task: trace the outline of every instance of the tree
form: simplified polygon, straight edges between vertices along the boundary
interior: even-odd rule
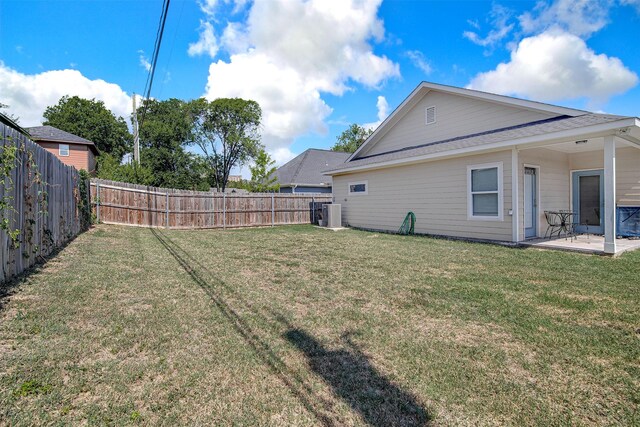
[[[20,118],[8,112],[2,112],[2,110],[7,110],[11,107],[10,106],[1,102],[0,103],[0,113],[4,114],[4,115],[16,124],[18,124]]]
[[[276,168],[275,167],[275,160],[272,160],[269,154],[262,148],[254,158],[255,165],[249,168],[252,176],[250,184],[250,191],[255,192],[266,192],[277,191],[279,188],[279,184],[275,175]]]
[[[102,101],[84,99],[77,96],[63,96],[56,105],[47,107],[43,115],[45,119],[43,125],[50,125],[92,141],[101,153],[108,153],[119,159],[131,149],[132,137],[125,121],[122,117],[116,117],[111,111],[107,109]]]
[[[197,189],[208,190],[207,169],[204,160],[192,153],[187,152],[184,147],[192,141],[192,133],[195,117],[191,103],[172,98],[164,101],[152,100],[145,100],[138,110],[138,118],[144,117],[139,130],[141,151],[140,156],[142,166],[151,170],[153,178],[150,184],[154,186],[184,189]]]
[[[339,135],[335,144],[331,149],[333,151],[337,151],[351,153],[355,152],[373,132],[373,129],[367,129],[357,124],[351,124],[348,128]]]
[[[111,154],[105,153],[98,157],[97,177],[103,179],[145,185],[154,185],[154,177],[151,169],[142,165],[132,164],[121,164],[121,161]]]
[[[261,148],[259,129],[262,114],[260,107],[257,102],[238,98],[222,98],[209,102],[202,98],[192,102],[193,110],[197,116],[195,122],[193,143],[202,150],[215,186],[220,192],[225,190],[230,172],[233,167],[242,165],[256,156]]]

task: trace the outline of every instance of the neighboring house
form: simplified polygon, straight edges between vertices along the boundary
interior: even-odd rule
[[[242,180],[242,175],[229,175],[228,178],[228,182],[241,182]]]
[[[56,128],[52,126],[39,126],[27,128],[32,140],[56,156],[64,163],[74,167],[79,170],[83,169],[91,173],[95,172],[96,161],[95,157],[99,154],[97,148],[93,142],[70,133]]]
[[[293,159],[276,170],[275,175],[280,185],[280,193],[331,193],[332,189],[331,178],[323,174],[323,171],[333,168],[342,163],[349,158],[350,154],[348,153],[317,149],[308,149]]]
[[[573,210],[576,214],[574,222],[590,225],[588,232],[604,234],[604,252],[616,253],[616,207],[629,206],[640,207],[640,118],[600,114],[466,89],[422,82],[345,163],[325,172],[333,178],[334,202],[342,204],[343,224],[368,229],[397,231],[409,211],[416,213],[416,233],[513,242],[544,236],[547,226],[544,210]],[[585,226],[578,226],[579,231],[587,231]]]

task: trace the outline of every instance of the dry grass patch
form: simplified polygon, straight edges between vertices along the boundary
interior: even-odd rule
[[[630,253],[616,259],[354,231],[332,233],[306,226],[218,231],[173,231],[101,226],[80,236],[52,261],[20,284],[0,308],[0,425],[98,424],[197,425],[631,425],[638,422],[640,363],[640,297],[635,284],[640,273],[640,253]]]

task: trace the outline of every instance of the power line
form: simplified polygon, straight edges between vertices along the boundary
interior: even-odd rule
[[[151,65],[143,93],[144,98],[143,101],[143,107],[144,105],[144,99],[148,100],[150,96],[160,49],[169,8],[170,0],[164,0],[156,37],[156,39],[152,56]],[[142,128],[146,113],[146,108],[144,107],[143,108],[138,128]]]
[[[182,1],[180,11],[173,35],[173,38],[170,45],[168,58],[165,65],[165,70],[167,70],[171,61],[173,49],[174,49],[177,33],[180,27],[182,17],[186,1]],[[160,88],[158,92],[158,97],[162,96],[163,89],[165,85],[165,81],[164,79],[161,83]],[[166,80],[166,75],[170,73],[167,71],[165,75]]]

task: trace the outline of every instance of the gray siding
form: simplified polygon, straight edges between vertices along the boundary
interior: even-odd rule
[[[361,156],[377,154],[409,146],[439,141],[446,139],[545,119],[558,116],[554,114],[532,111],[516,107],[511,107],[471,98],[437,92],[429,92],[394,126],[386,133],[378,143],[359,154]],[[425,125],[425,107],[436,106],[436,124]]]
[[[557,151],[540,148],[523,150],[519,154],[519,209],[520,239],[524,238],[524,165],[540,166],[539,173],[540,197],[538,210],[539,218],[538,236],[543,236],[546,230],[547,222],[544,216],[544,210],[572,209],[571,172],[577,170],[604,169],[604,152],[600,150],[569,154]],[[616,149],[616,204],[623,206],[640,206],[640,149],[629,147]]]
[[[640,206],[640,149],[629,147],[616,149],[616,204],[623,206]],[[572,154],[570,157],[570,166],[571,170],[599,169],[604,169],[604,155],[603,151],[591,151],[588,152]]]
[[[511,218],[507,213],[511,206],[511,151],[502,151],[497,153],[485,154],[349,174],[333,178],[334,202],[342,205],[343,225],[388,231],[397,231],[408,212],[413,211],[416,215],[416,232],[420,233],[482,239],[503,240],[511,240],[512,233]],[[503,162],[503,180],[504,196],[503,205],[504,219],[500,221],[468,220],[467,215],[467,166],[494,162]],[[348,195],[348,182],[368,180],[368,195]]]
[[[518,156],[519,162],[518,178],[519,188],[519,223],[520,227],[519,236],[521,241],[524,237],[524,165],[539,167],[538,172],[539,197],[538,204],[538,235],[543,237],[548,225],[544,214],[544,210],[570,210],[570,183],[569,154],[541,148],[520,151]]]

